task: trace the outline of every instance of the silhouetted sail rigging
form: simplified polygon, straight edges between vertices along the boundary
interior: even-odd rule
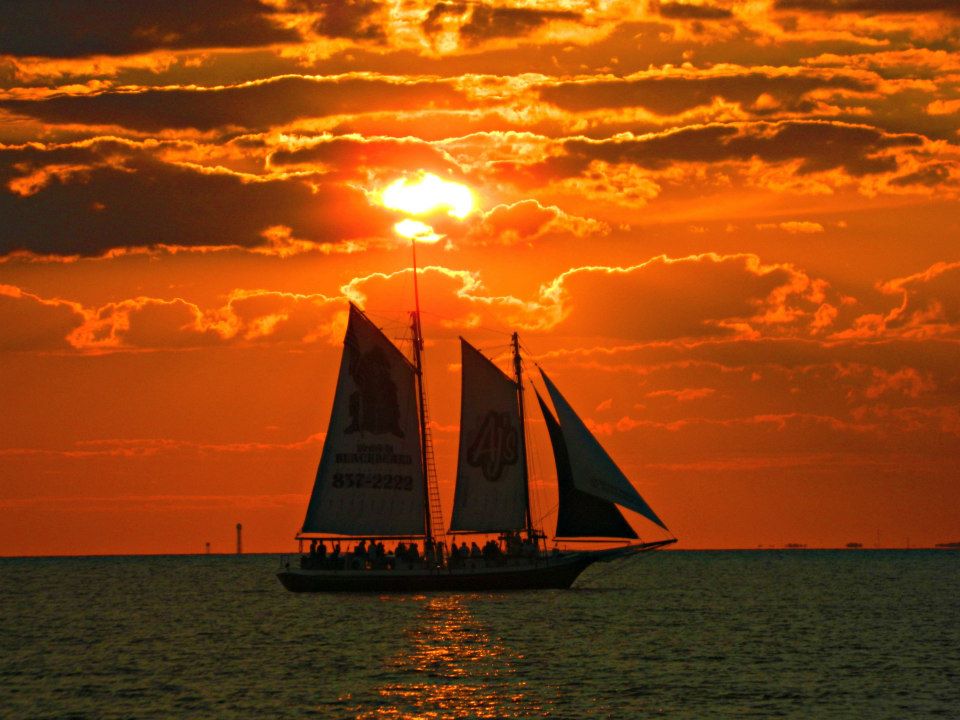
[[[558,502],[556,538],[594,537],[601,538],[624,538],[635,539],[639,537],[614,504],[593,495],[578,490],[574,483],[569,458],[561,428],[539,393],[535,391],[549,434],[554,455],[558,485]]]
[[[383,333],[352,303],[331,417],[314,485],[302,529],[303,533],[322,533],[383,536],[424,534],[424,478],[421,458],[420,435],[414,367]]]
[[[540,373],[556,411],[569,461],[573,484],[580,491],[622,506],[639,513],[665,530],[669,529],[639,494],[599,443],[541,368]]]
[[[517,384],[481,353],[461,338],[462,383],[461,388],[461,415],[458,465],[451,531],[489,533],[519,530],[526,526],[525,445],[520,423],[517,396]]]

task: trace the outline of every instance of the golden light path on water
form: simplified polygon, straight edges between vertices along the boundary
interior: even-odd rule
[[[357,715],[358,720],[419,720],[427,718],[521,718],[543,717],[545,713],[524,691],[525,682],[512,676],[515,672],[514,665],[519,658],[489,633],[488,629],[472,614],[461,596],[432,597],[426,601],[418,621],[406,630],[407,639],[406,650],[386,663],[396,676],[379,688],[381,704],[377,709]]]
[[[419,173],[413,178],[400,178],[389,185],[379,193],[379,200],[384,207],[400,211],[412,216],[422,216],[444,211],[450,216],[462,220],[473,210],[475,203],[474,195],[468,187],[462,184],[444,180],[432,173]],[[420,221],[407,218],[395,224],[394,229],[398,235],[421,242],[433,243],[438,241],[443,237],[436,233],[430,225]]]

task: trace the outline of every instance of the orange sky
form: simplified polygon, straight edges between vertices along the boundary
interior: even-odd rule
[[[379,194],[396,180],[428,173],[471,188],[477,205],[462,219],[442,212],[420,217],[441,240],[420,247],[428,387],[444,499],[452,497],[459,395],[458,334],[503,362],[513,328],[686,548],[851,543],[918,546],[960,540],[960,213],[960,15],[953,0],[795,0],[476,2],[253,0],[136,3],[119,13],[105,0],[72,6],[40,0],[5,10],[0,32],[0,431],[0,555],[168,552],[230,551],[238,520],[249,551],[287,550],[303,516],[329,414],[348,299],[360,303],[393,338],[404,339],[412,289],[409,247],[392,229],[405,213],[384,207]],[[552,464],[542,423],[532,417],[534,478],[549,531]],[[658,535],[644,519],[629,517],[643,537]]]

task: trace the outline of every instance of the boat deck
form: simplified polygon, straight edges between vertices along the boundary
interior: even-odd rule
[[[601,558],[592,553],[578,552],[558,555],[506,558],[499,562],[488,562],[481,559],[466,559],[454,567],[431,567],[401,563],[395,568],[321,569],[287,567],[277,574],[284,587],[294,592],[400,592],[553,589],[568,588],[584,569]]]

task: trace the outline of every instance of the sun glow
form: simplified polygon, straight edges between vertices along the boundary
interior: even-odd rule
[[[424,223],[410,219],[406,219],[399,222],[394,225],[394,231],[399,235],[406,238],[415,240],[421,243],[426,243],[430,244],[435,243],[442,239],[442,236],[437,234],[432,227]]]
[[[388,208],[398,210],[414,216],[424,215],[445,209],[450,216],[460,219],[465,218],[474,207],[474,198],[472,192],[464,185],[444,180],[430,173],[425,173],[412,180],[401,178],[391,184],[381,192],[381,203]]]

